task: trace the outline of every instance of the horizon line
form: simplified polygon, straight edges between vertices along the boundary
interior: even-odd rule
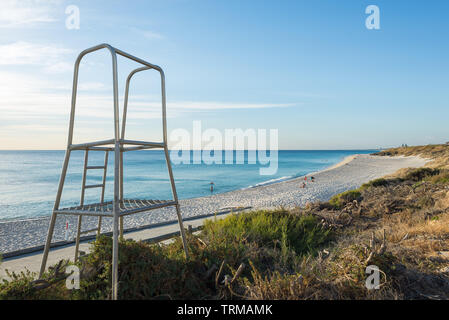
[[[282,149],[272,150],[268,149],[264,150],[252,149],[217,149],[217,151],[359,151],[380,150],[392,148],[396,147],[389,147],[387,148],[353,148],[331,149]],[[67,151],[67,149],[0,149],[0,151]],[[179,149],[179,151],[213,151],[216,149]],[[144,149],[142,150],[133,150],[136,151],[163,151],[163,149]],[[91,151],[104,151],[102,150],[88,150]],[[175,149],[167,149],[170,151],[177,150]],[[84,150],[71,150],[74,151],[86,151]],[[115,151],[110,151],[113,152]]]

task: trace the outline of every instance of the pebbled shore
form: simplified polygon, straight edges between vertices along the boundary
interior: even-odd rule
[[[308,181],[306,188],[300,188],[305,179],[301,177],[276,183],[204,197],[184,200],[180,201],[183,218],[198,216],[226,210],[231,207],[251,207],[255,209],[283,207],[290,208],[304,205],[308,202],[328,200],[331,196],[347,190],[356,188],[368,181],[393,173],[399,169],[409,167],[422,167],[430,160],[417,157],[385,157],[366,155],[353,155],[345,159],[337,165],[319,172],[308,174],[315,177],[315,182]],[[4,253],[36,246],[44,244],[50,217],[43,218],[17,221],[0,222],[0,253]],[[128,228],[176,220],[175,208],[163,208],[144,213],[135,214],[124,218],[124,228]],[[64,216],[60,215],[57,220],[53,241],[60,241],[65,239],[65,227],[66,218],[69,223],[69,239],[73,239],[75,235],[77,218],[73,216]],[[83,221],[83,229],[90,229],[96,226],[97,218],[85,217]],[[102,232],[112,231],[111,219],[103,219]]]

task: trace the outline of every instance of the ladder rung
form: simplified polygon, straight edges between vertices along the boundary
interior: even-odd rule
[[[80,232],[80,234],[84,234],[92,232],[96,231],[94,232],[98,231],[98,228],[94,228],[94,229],[87,230]]]
[[[104,166],[87,166],[86,169],[103,169],[106,167]]]
[[[102,184],[98,184],[96,185],[86,185],[85,187],[86,189],[91,188],[97,188],[105,186]]]

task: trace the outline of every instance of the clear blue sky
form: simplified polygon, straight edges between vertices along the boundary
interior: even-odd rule
[[[279,129],[279,149],[356,149],[445,142],[449,140],[449,1],[377,1],[323,1],[189,1],[124,1],[2,0],[0,18],[0,149],[64,149],[66,142],[73,64],[78,53],[85,48],[105,42],[163,67],[166,73],[169,114],[169,129],[183,128],[191,130],[193,120],[201,120],[203,128],[254,128]],[[81,67],[80,110],[77,118],[76,137],[81,141],[110,137],[112,109],[111,98],[110,59],[105,52],[89,56]],[[129,134],[134,138],[153,139],[159,135],[157,78],[152,73],[136,77],[135,87],[132,92],[135,114],[131,114]],[[365,8],[372,3],[380,8],[380,30],[368,30],[365,26]],[[80,30],[66,29],[66,7],[73,4],[80,8]],[[120,59],[119,73],[123,78],[134,65]],[[119,88],[122,95],[124,85],[122,80]]]

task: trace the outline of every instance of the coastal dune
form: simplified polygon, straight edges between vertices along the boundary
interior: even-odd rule
[[[356,188],[369,181],[393,173],[402,168],[414,168],[424,166],[429,160],[414,156],[406,157],[386,157],[367,155],[353,155],[334,166],[321,171],[309,174],[308,177],[314,176],[314,183],[307,179],[306,188],[301,188],[305,177],[300,177],[275,183],[198,198],[181,200],[180,203],[183,217],[187,218],[216,213],[234,208],[249,207],[253,209],[288,208],[303,206],[309,202],[329,200],[333,195]],[[45,242],[50,217],[17,221],[0,222],[0,254],[41,245]],[[124,229],[169,221],[177,219],[173,208],[163,208],[126,217],[124,221]],[[73,239],[75,235],[77,217],[67,216],[59,216],[56,225],[53,241],[60,241],[65,239],[65,223],[69,222],[69,239]],[[96,226],[97,218],[83,218],[83,229],[90,229]],[[111,219],[104,219],[102,233],[112,230]]]

